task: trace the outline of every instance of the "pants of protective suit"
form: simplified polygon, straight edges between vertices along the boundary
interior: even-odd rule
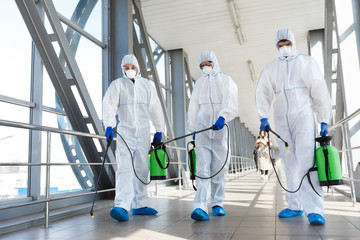
[[[226,137],[227,139],[226,126],[223,129],[215,132],[212,131],[196,135],[196,146],[195,150],[196,154],[196,175],[202,177],[208,177],[213,175],[220,170],[226,160],[226,156],[228,147]],[[210,179],[206,179],[196,178],[196,185],[197,189],[193,204],[193,209],[200,208],[208,214],[208,200],[211,192],[211,207],[218,205],[222,207],[225,196],[225,192],[224,188],[225,182],[225,173],[227,172],[229,164],[229,156],[224,168],[214,177]]]
[[[284,162],[284,168],[286,176],[287,188],[288,190],[293,191],[297,189],[303,177],[313,165],[314,161],[315,135],[315,122],[312,116],[306,116],[306,114],[300,114],[290,122],[290,129],[279,126],[275,126],[278,133],[289,145],[289,150],[286,150],[283,142],[278,139],[277,138],[281,156]],[[295,193],[286,192],[287,209],[296,210],[303,210],[306,216],[311,213],[316,213],[323,216],[324,209],[323,204],[323,199],[315,193],[310,184],[306,175],[299,191]],[[324,195],[318,179],[317,171],[312,171],[310,174],[311,181],[316,191],[321,195]]]
[[[139,181],[134,174],[130,154],[122,139],[119,137],[117,141],[116,158],[117,163],[116,180],[116,193],[114,203],[115,207],[121,207],[128,211],[132,208],[139,208],[146,207],[147,203],[146,199],[147,195],[147,186]],[[139,178],[145,183],[149,181],[149,163],[148,154],[150,143],[150,131],[148,128],[142,129],[130,129],[118,128],[118,131],[125,140],[130,148],[133,155],[134,167]]]

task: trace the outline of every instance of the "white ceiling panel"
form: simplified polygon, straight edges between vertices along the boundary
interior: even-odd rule
[[[238,41],[227,0],[141,0],[144,17],[148,32],[161,46],[167,50],[183,48],[188,55],[191,74],[195,79],[201,76],[201,72],[198,67],[198,61],[201,51],[208,49],[213,50],[218,58],[221,71],[231,76],[237,84],[239,91],[239,117],[256,137],[258,133],[260,122],[258,118],[255,105],[254,94],[256,84],[251,79],[247,61],[252,60],[258,78],[263,68],[269,62],[277,57],[274,40],[276,31],[282,28],[288,28],[292,30],[295,36],[297,48],[300,53],[308,54],[307,36],[309,30],[324,28],[324,0],[273,0],[269,1],[261,0],[235,0],[235,5],[245,43],[241,46]],[[273,124],[272,119],[269,124]]]

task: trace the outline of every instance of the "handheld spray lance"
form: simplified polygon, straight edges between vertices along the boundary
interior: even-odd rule
[[[107,144],[105,152],[103,157],[102,164],[98,178],[95,191],[94,198],[92,204],[92,206],[90,212],[91,217],[94,218],[93,211],[95,201],[97,196],[98,188],[101,176],[102,176],[102,174],[104,167],[105,162],[108,150],[111,144],[112,140],[110,137],[109,140],[108,139]]]

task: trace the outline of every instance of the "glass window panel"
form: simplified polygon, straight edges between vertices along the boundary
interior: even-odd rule
[[[71,166],[50,166],[50,194],[81,190],[82,188],[77,179]],[[61,137],[68,136],[55,133],[51,133],[51,142],[50,163],[69,163],[67,156],[64,149],[64,144],[68,144],[62,141]],[[46,167],[41,167],[41,190],[40,194],[43,195],[45,194],[46,180]],[[42,162],[46,162],[46,157],[47,135],[45,131],[42,135]],[[73,153],[70,149],[70,154],[76,155],[76,153]]]
[[[2,102],[0,100],[0,119],[2,119],[12,121],[27,123],[29,123],[29,108],[13,104]]]
[[[78,49],[76,55],[76,60],[80,70],[92,102],[98,115],[101,116],[102,112],[102,49],[93,43],[88,40],[89,39],[82,38]]]
[[[70,20],[79,2],[83,2],[85,1],[63,0],[53,0],[53,3],[57,12],[58,12],[68,19]]]
[[[44,70],[43,73],[43,105],[46,106],[56,108],[55,94],[55,90],[52,82],[46,70]]]
[[[75,176],[71,167],[72,166],[52,166],[50,169],[50,194],[53,194],[69,192],[82,190],[82,188],[78,182]],[[46,168],[42,166],[41,171],[41,189],[40,193],[43,197],[44,196],[46,192]]]
[[[98,115],[101,114],[102,106],[102,63],[101,65],[102,57],[102,49],[84,37],[82,37],[76,50],[76,60],[84,80],[91,99]],[[96,4],[85,26],[85,30],[98,39],[101,39],[101,9],[100,4]],[[52,83],[44,80],[44,96],[44,105],[52,107],[55,107],[55,98]],[[76,4],[68,5],[63,3],[65,1],[53,1],[58,12],[70,19],[75,9]],[[59,55],[60,49],[58,44],[53,44],[56,51]],[[47,74],[43,77],[50,80]],[[68,74],[68,78],[72,77]],[[67,26],[63,29],[66,30]],[[79,102],[80,105],[83,105]]]
[[[134,23],[135,30],[139,43],[143,43],[142,42],[141,34],[139,26],[136,22],[132,22]]]
[[[0,31],[2,35],[0,39],[0,50],[1,54],[0,61],[0,77],[2,81],[0,90],[0,94],[28,101],[30,100],[30,83],[31,61],[31,38],[23,19],[19,11],[15,1],[2,1],[0,11]]]
[[[84,29],[89,33],[99,40],[103,39],[102,38],[102,20],[101,5],[101,1],[98,1],[92,11],[86,24]]]
[[[165,55],[163,54],[161,54],[161,56],[157,62],[156,66],[157,68],[159,78],[160,82],[164,85],[166,84],[165,79],[166,75],[165,77]]]
[[[70,0],[53,0],[56,10],[69,20],[73,17],[77,19],[81,18],[82,14],[87,14],[91,12],[85,24],[85,31],[86,31],[95,37],[100,40],[101,38],[101,1],[86,1],[82,0],[78,1]],[[67,29],[67,25],[63,25],[65,31]],[[84,22],[82,20],[82,25]],[[78,23],[75,24],[79,25]],[[87,16],[82,16],[85,17]]]
[[[28,163],[29,130],[25,129],[9,127],[0,126],[0,162],[5,163]],[[22,197],[27,197],[28,166],[0,166],[0,199],[10,199]]]

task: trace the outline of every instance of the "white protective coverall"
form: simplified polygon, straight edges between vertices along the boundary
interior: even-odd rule
[[[118,122],[117,130],[127,143],[132,151],[135,169],[138,176],[143,182],[148,182],[149,174],[149,165],[148,152],[150,148],[150,119],[157,132],[163,132],[165,126],[163,114],[155,88],[151,85],[149,80],[141,77],[139,65],[135,56],[131,54],[123,57],[121,68],[126,64],[131,64],[136,66],[138,70],[134,83],[128,78],[127,78],[123,70],[123,77],[112,81],[103,99],[103,122],[105,127],[116,127],[116,115],[118,116],[119,124]],[[147,186],[142,183],[135,177],[132,166],[130,153],[121,138],[118,138],[116,148],[117,171],[116,172],[116,194],[114,202],[115,207],[121,207],[128,211],[132,208],[139,208],[146,207]]]
[[[296,49],[295,39],[291,31],[287,29],[283,29],[278,31],[275,38],[275,45],[281,40],[285,39],[292,42],[291,54],[287,58],[282,56],[278,50],[280,57],[267,64],[263,70],[257,84],[255,94],[256,107],[260,118],[269,118],[269,111],[274,95],[276,98],[274,105],[274,115],[275,131],[290,145],[287,151],[282,141],[277,139],[284,165],[288,190],[293,191],[297,189],[300,183],[301,179],[313,165],[316,131],[316,127],[315,116],[318,123],[324,122],[329,124],[331,117],[331,103],[326,83],[318,66],[315,60],[310,56],[299,54]],[[286,193],[287,208],[294,210],[304,210],[306,216],[311,213],[316,213],[323,216],[323,199],[316,194],[309,184],[306,176],[303,183],[299,191],[295,193]],[[317,192],[322,195],[323,192],[319,184],[317,172],[313,171],[310,175],[313,184]]]
[[[237,86],[233,80],[228,76],[220,72],[220,70],[216,56],[211,50],[202,51],[199,62],[199,66],[203,61],[211,61],[213,64],[212,74],[205,74],[196,81],[189,104],[188,113],[188,127],[191,132],[200,130],[211,127],[217,120],[221,116],[228,122],[235,118],[238,112],[238,103]],[[196,135],[196,175],[202,177],[208,177],[220,170],[226,160],[227,148],[227,131],[226,126],[222,129],[217,131],[212,130],[200,133]],[[209,179],[204,179],[196,178],[197,191],[194,200],[193,205],[194,209],[200,208],[208,214],[208,200],[210,192],[210,184],[211,186],[211,207],[218,205],[223,208],[225,172],[228,170],[229,158],[227,164],[219,174],[213,178]]]

